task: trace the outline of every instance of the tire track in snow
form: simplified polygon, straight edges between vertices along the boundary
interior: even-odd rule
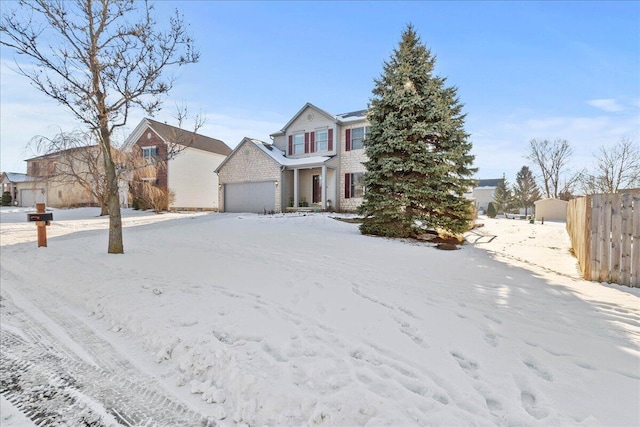
[[[36,320],[16,306],[12,301],[3,296],[0,302],[2,306],[2,328],[0,332],[0,340],[3,350],[0,356],[0,393],[38,425],[84,425],[97,427],[114,425],[181,426],[198,426],[215,425],[216,421],[192,410],[169,395],[152,379],[121,358],[113,348],[89,331],[79,327],[69,334],[81,344],[87,344],[94,363],[84,357],[78,357]],[[63,316],[58,312],[55,317],[58,321]],[[68,324],[70,318],[61,323]],[[98,358],[97,351],[103,352]]]

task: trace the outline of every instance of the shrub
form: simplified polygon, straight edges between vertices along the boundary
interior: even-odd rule
[[[491,218],[495,218],[496,216],[496,210],[494,205],[491,201],[488,205],[487,210],[487,216]]]
[[[169,206],[175,199],[175,195],[173,191],[160,188],[148,181],[139,181],[132,184],[130,188],[133,195],[133,201],[132,205],[134,209],[147,210],[152,209],[157,213],[167,210]]]
[[[11,206],[12,201],[12,197],[9,191],[6,191],[2,193],[1,201],[1,205],[4,206]]]

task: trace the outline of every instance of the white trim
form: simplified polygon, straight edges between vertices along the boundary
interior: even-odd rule
[[[305,132],[303,131],[298,131],[292,134],[292,148],[293,152],[292,155],[302,154],[306,154],[305,151]],[[302,137],[302,144],[296,144],[296,141],[297,137]],[[296,151],[296,147],[297,145],[301,145],[301,151]]]
[[[299,207],[298,204],[299,204],[298,197],[299,176],[299,169],[294,169],[294,200],[293,207]]]
[[[292,118],[280,131],[270,135],[272,136],[280,134],[282,132],[286,132],[287,128],[308,108],[313,109],[333,122],[337,123],[338,121],[337,117],[323,110],[308,102],[292,117]]]

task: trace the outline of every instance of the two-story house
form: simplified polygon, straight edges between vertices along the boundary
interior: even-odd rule
[[[130,153],[138,152],[140,158],[148,167],[138,169],[137,173],[144,168],[144,175],[141,179],[152,180],[154,185],[162,189],[173,192],[175,196],[168,208],[172,210],[218,210],[218,178],[214,171],[231,152],[231,148],[220,140],[189,131],[150,119],[145,118],[137,126],[124,143],[124,150]]]
[[[45,191],[46,183],[36,180],[24,173],[2,172],[0,175],[0,182],[2,185],[2,192],[8,192],[11,197],[11,205],[16,206],[33,206],[37,203],[43,203],[45,198]]]
[[[504,178],[499,178],[497,179],[479,179],[476,186],[471,191],[468,195],[467,198],[474,200],[475,207],[478,212],[485,213],[490,202],[493,202],[496,188],[504,181]]]
[[[12,197],[16,206],[32,207],[37,203],[44,203],[48,206],[57,207],[98,206],[99,202],[90,189],[93,184],[94,175],[100,172],[91,169],[87,164],[87,158],[99,158],[99,147],[94,145],[70,148],[27,159],[27,174],[12,174],[13,180]],[[9,179],[9,174],[2,180]]]
[[[219,198],[220,210],[228,212],[282,212],[289,208],[310,207],[325,210],[354,211],[361,202],[364,192],[363,177],[365,169],[363,163],[366,159],[363,144],[368,128],[365,110],[335,115],[329,113],[307,102],[280,131],[272,134],[270,143],[248,138],[244,138],[228,157],[216,170],[219,178]]]

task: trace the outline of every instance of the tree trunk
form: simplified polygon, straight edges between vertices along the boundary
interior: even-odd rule
[[[113,160],[110,156],[105,156],[105,165],[107,170],[108,188],[108,196],[107,205],[109,216],[109,230],[108,253],[113,254],[124,254],[122,232],[122,223],[118,190],[118,181]]]
[[[118,194],[116,193],[115,195],[111,194],[109,196],[109,232],[108,253],[113,254],[124,254],[122,232],[122,221]]]
[[[108,253],[113,254],[124,254],[122,230],[122,223],[119,199],[119,187],[115,164],[111,151],[110,133],[106,119],[100,129],[101,143],[101,148],[103,151],[107,189],[107,206],[109,217],[109,230]]]

